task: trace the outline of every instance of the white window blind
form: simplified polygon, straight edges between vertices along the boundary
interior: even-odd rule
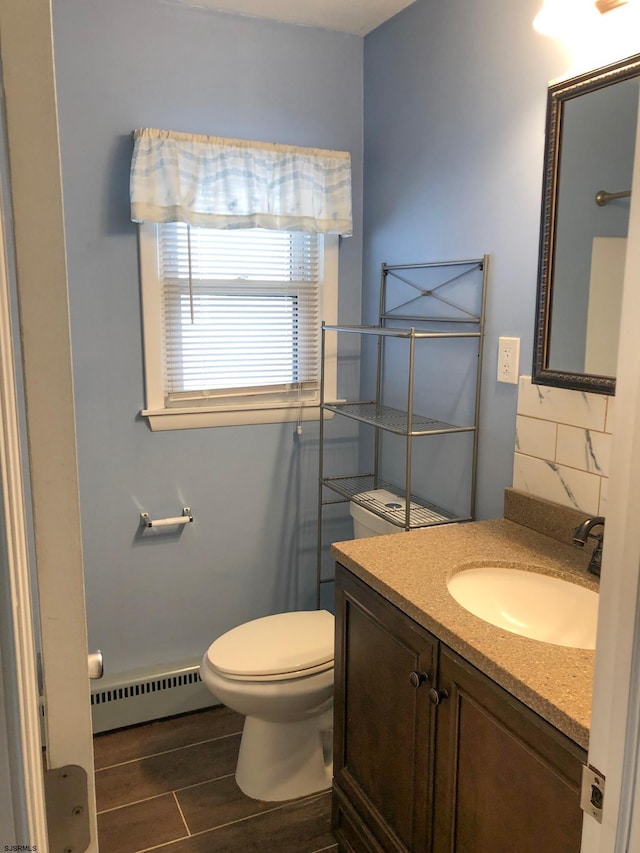
[[[256,407],[277,405],[294,406],[317,401],[319,382],[320,264],[323,236],[318,234],[259,230],[223,230],[193,227],[180,223],[157,224],[159,282],[162,294],[165,406],[237,406],[239,397],[252,400]]]

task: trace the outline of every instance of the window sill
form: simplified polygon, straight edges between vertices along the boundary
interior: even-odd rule
[[[301,408],[278,408],[226,411],[203,408],[173,408],[153,410],[148,409],[142,410],[140,414],[147,418],[151,431],[158,431],[262,424],[271,423],[293,423],[319,420],[321,411],[318,405]],[[325,418],[330,417],[330,414],[325,413]]]

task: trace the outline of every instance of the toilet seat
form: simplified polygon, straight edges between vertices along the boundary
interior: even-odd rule
[[[242,624],[230,630],[213,642],[206,654],[207,663],[219,674],[232,680],[245,681],[273,681],[304,677],[331,669],[334,662],[334,616],[326,610],[287,612],[265,617]]]

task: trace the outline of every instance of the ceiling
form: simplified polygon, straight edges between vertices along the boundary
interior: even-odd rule
[[[359,35],[365,35],[385,21],[412,4],[416,0],[180,0],[180,2],[221,11],[275,20],[308,27],[316,27]]]

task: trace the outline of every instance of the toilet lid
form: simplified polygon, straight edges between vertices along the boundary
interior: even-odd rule
[[[208,661],[214,669],[226,676],[242,678],[262,678],[303,672],[307,670],[318,672],[333,666],[334,652],[334,616],[325,610],[283,613],[260,618],[241,625],[225,633],[212,644],[207,653]]]

